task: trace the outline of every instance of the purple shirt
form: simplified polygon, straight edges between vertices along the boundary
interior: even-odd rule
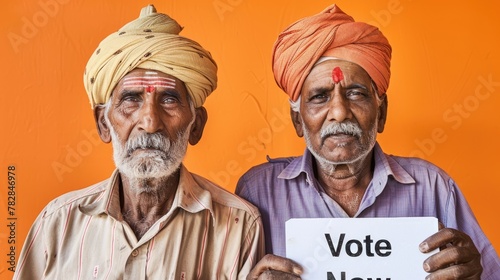
[[[430,216],[435,217],[447,227],[463,231],[471,237],[482,256],[483,271],[482,279],[500,280],[500,261],[495,250],[481,229],[466,200],[454,181],[441,168],[421,159],[400,157],[384,154],[377,142],[374,148],[374,156],[375,164],[373,177],[365,193],[355,217],[417,217]],[[253,167],[241,177],[237,185],[236,193],[258,207],[261,213],[264,225],[267,252],[285,257],[285,222],[291,218],[314,218],[349,217],[344,210],[324,192],[314,175],[312,155],[307,148],[303,156],[274,159],[268,159],[269,162]]]

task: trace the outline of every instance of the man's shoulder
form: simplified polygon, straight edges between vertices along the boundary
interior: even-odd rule
[[[393,175],[397,178],[403,179],[406,176],[410,176],[416,183],[430,181],[435,183],[433,184],[424,184],[428,187],[445,186],[456,185],[452,177],[442,168],[431,162],[425,159],[415,157],[386,155],[387,160]]]
[[[421,172],[425,172],[438,173],[447,176],[447,174],[442,168],[431,162],[425,159],[420,158],[416,157],[401,156],[393,155],[385,155],[396,162],[407,171],[412,170]]]
[[[256,207],[250,203],[248,201],[225,189],[211,181],[197,174],[191,173],[194,179],[199,186],[210,193],[212,199],[212,203],[218,204],[223,207],[228,207],[241,210],[249,214],[254,220],[261,216]]]
[[[289,165],[296,159],[299,157],[295,156],[292,156],[290,157],[285,157],[273,158],[267,157],[267,162],[256,165],[252,167],[242,175],[242,178],[248,179],[253,178],[269,178],[269,175],[273,174],[280,173]]]
[[[92,203],[96,199],[105,191],[109,181],[109,178],[93,185],[80,189],[68,192],[61,195],[49,202],[45,208],[45,217],[49,216],[58,211],[69,206],[78,207],[78,205]]]
[[[245,198],[256,205],[256,199],[264,199],[269,196],[273,192],[283,187],[285,182],[284,178],[296,172],[298,162],[302,158],[293,156],[291,157],[271,158],[267,156],[267,162],[254,166],[247,171],[239,178],[235,191],[236,194]]]

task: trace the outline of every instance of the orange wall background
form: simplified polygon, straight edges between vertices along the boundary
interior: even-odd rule
[[[0,45],[3,64],[1,68],[0,139],[0,279],[10,279],[12,275],[8,270],[9,240],[13,239],[7,226],[10,221],[15,221],[15,245],[17,258],[30,225],[44,206],[52,199],[65,192],[85,187],[108,177],[113,169],[111,145],[102,144],[98,137],[82,80],[85,64],[101,39],[138,16],[141,7],[153,2],[159,11],[167,13],[184,26],[183,35],[194,39],[211,52],[219,67],[219,87],[205,102],[210,117],[200,144],[189,148],[185,163],[190,170],[206,177],[233,192],[238,178],[250,167],[264,161],[266,155],[276,157],[302,154],[304,147],[303,139],[296,137],[289,118],[287,98],[275,84],[271,70],[271,48],[279,32],[297,19],[319,12],[333,2],[322,0],[309,1],[221,0],[118,1],[50,0],[8,0],[2,2],[1,14]],[[381,28],[393,46],[392,75],[389,90],[389,115],[385,133],[379,135],[379,140],[386,153],[422,157],[435,163],[451,174],[463,191],[484,230],[496,249],[500,252],[500,227],[497,214],[500,210],[500,184],[497,178],[500,134],[499,112],[500,102],[500,26],[497,15],[500,4],[496,1],[459,1],[403,0],[338,0],[336,4],[357,20],[370,22]],[[15,166],[15,211],[11,217],[8,212],[8,166]]]

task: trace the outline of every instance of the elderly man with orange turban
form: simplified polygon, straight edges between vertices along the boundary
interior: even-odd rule
[[[189,142],[192,146],[200,140],[208,114],[202,105],[209,94],[217,87],[217,67],[209,52],[194,41],[178,34],[182,28],[177,22],[165,14],[157,13],[152,5],[143,9],[139,18],[127,24],[103,40],[92,55],[85,69],[84,82],[94,114],[99,135],[104,142],[113,144],[113,156],[117,168],[110,178],[92,186],[63,195],[49,203],[35,221],[23,247],[14,279],[244,279],[264,252],[262,225],[259,213],[255,207],[204,178],[189,172],[182,163]]]
[[[385,154],[376,140],[377,133],[383,132],[387,114],[387,93],[390,77],[391,45],[377,27],[356,21],[333,4],[320,13],[297,21],[280,34],[274,46],[272,63],[274,76],[279,87],[290,97],[292,122],[299,137],[304,136],[307,148],[303,156],[275,159],[250,169],[239,181],[235,192],[257,206],[262,214],[266,241],[267,254],[251,272],[247,279],[300,279],[303,268],[292,260],[285,258],[285,222],[292,218],[435,217],[444,225],[442,229],[422,242],[419,249],[425,253],[441,248],[424,261],[422,269],[429,273],[427,279],[500,279],[500,261],[491,244],[479,226],[471,210],[456,184],[444,171],[432,164],[420,159],[399,157]]]

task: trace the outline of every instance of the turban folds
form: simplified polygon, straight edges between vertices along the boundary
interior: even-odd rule
[[[303,83],[319,58],[323,56],[333,57],[354,63],[362,67],[369,75],[374,82],[380,95],[386,92],[389,84],[390,72],[391,47],[388,41],[378,28],[362,22],[355,22],[353,18],[339,9],[336,5],[332,5],[320,13],[300,20],[291,25],[280,34],[273,48],[272,66],[275,79],[278,85],[289,95],[291,100],[296,101],[300,95]]]
[[[202,106],[206,98],[217,87],[217,66],[210,53],[193,40],[178,35],[182,29],[178,23],[167,15],[156,12],[155,7],[151,5],[142,9],[139,18],[125,25],[116,32],[111,34],[102,41],[87,63],[84,76],[84,85],[90,100],[92,108],[97,104],[102,104],[108,101],[114,88],[127,73],[136,68],[140,68],[159,71],[173,76],[184,82],[193,102],[196,108]]]

